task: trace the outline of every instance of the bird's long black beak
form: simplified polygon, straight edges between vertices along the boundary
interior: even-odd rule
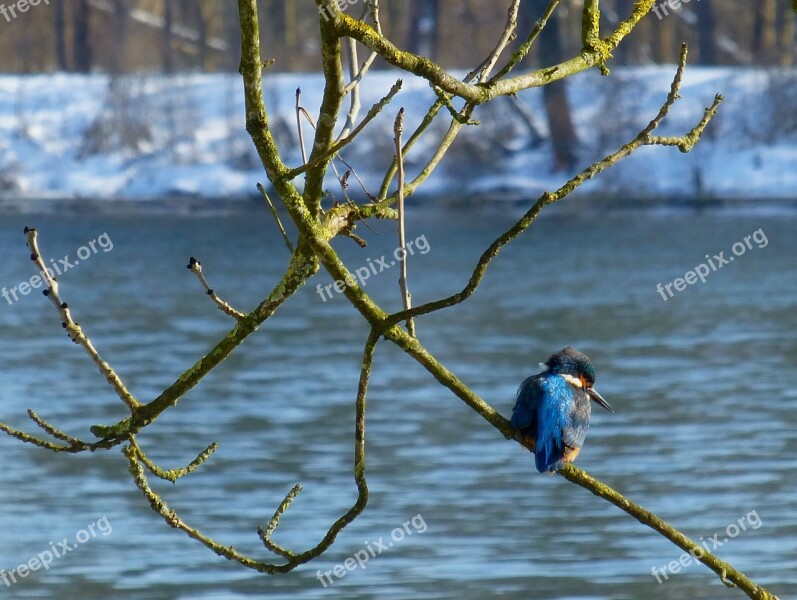
[[[608,411],[613,413],[613,410],[609,404],[597,391],[592,388],[587,388],[587,392],[591,398],[593,400],[599,405]]]

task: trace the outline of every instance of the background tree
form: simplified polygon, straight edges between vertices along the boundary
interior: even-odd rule
[[[91,11],[89,0],[74,0],[73,13],[73,57],[74,71],[83,73],[87,73],[91,71],[93,64],[94,57],[92,44]]]
[[[418,54],[423,54],[435,60],[437,59],[440,30],[440,0],[409,0],[410,22],[406,45],[409,51]]]
[[[575,164],[578,139],[575,129],[567,93],[566,79],[560,79],[542,87],[549,128],[550,138],[553,149],[555,170],[570,169]],[[561,63],[565,58],[558,15],[554,14],[540,34],[538,48],[540,67]],[[521,2],[524,30],[532,30],[534,21],[544,15],[549,4],[548,0],[535,0],[531,2]]]

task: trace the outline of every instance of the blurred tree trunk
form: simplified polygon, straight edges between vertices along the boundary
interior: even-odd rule
[[[66,41],[66,25],[65,0],[53,0],[53,22],[54,44],[56,67],[58,71],[68,71],[69,67],[68,68]]]
[[[174,72],[174,60],[172,44],[173,40],[173,0],[164,0],[163,7],[163,17],[162,46],[162,68],[163,72],[168,74]]]
[[[772,62],[777,41],[776,17],[777,15],[777,4],[776,0],[759,0],[755,5],[755,17],[752,43],[755,60],[758,64],[767,64]]]
[[[712,0],[702,0],[694,6],[695,8],[698,20],[697,28],[698,38],[698,64],[707,65],[717,64],[716,27],[716,22]]]
[[[635,40],[628,38],[615,50],[614,55],[619,64],[626,65],[634,62],[632,56],[632,51],[636,46]],[[615,21],[624,19],[631,14],[633,6],[633,0],[616,0],[615,5],[615,11],[617,14],[617,18]],[[616,21],[610,25],[616,26]],[[648,17],[649,21],[653,17]]]
[[[208,69],[208,58],[207,51],[208,47],[207,22],[204,11],[206,2],[198,0],[195,13],[198,36],[198,61],[201,71],[206,72]]]
[[[126,65],[127,29],[128,8],[127,4],[128,0],[113,0],[113,8],[112,29],[113,33],[112,48],[112,56],[110,57],[109,68],[110,72],[114,74],[120,74],[125,71]]]
[[[292,57],[297,44],[297,40],[298,36],[297,31],[298,27],[297,20],[297,0],[283,0],[277,3],[283,7],[285,28],[285,44]]]
[[[279,64],[284,64],[283,69],[289,69],[292,65],[292,58],[290,54],[281,52],[286,46],[286,26],[285,13],[282,0],[268,0],[258,3],[258,11],[261,22],[261,44],[268,57],[277,59]],[[288,59],[283,61],[284,57]]]
[[[386,4],[388,19],[383,24],[383,29],[389,37],[397,38],[402,29],[400,24],[404,22],[404,17],[406,10],[406,4],[403,2],[397,2],[393,1]]]
[[[73,7],[73,59],[74,71],[84,73],[90,72],[93,60],[93,51],[91,43],[91,37],[90,18],[91,12],[89,4],[89,0],[75,0]]]
[[[435,61],[438,54],[440,17],[439,12],[439,0],[410,0],[410,24],[408,34],[407,48],[412,52],[426,56]]]
[[[654,20],[653,16],[649,16],[651,37],[651,49],[654,62],[661,64],[666,64],[674,62],[676,41],[675,40],[675,29],[677,17],[671,13],[660,20]]]
[[[578,141],[567,97],[567,87],[564,80],[559,80],[543,87],[543,93],[550,133],[551,142],[554,156],[554,168],[557,170],[571,168],[576,162],[576,147]],[[536,45],[541,66],[549,66],[564,61],[558,18],[555,13],[542,31]],[[544,12],[549,4],[548,0],[523,1],[520,6],[519,25],[522,34],[518,36],[519,41],[524,41],[536,21]]]
[[[787,2],[783,2],[779,7],[778,24],[779,22],[778,39],[779,64],[785,67],[790,66],[794,63],[795,46],[795,16]]]

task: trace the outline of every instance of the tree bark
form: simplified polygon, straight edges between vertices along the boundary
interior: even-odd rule
[[[774,58],[775,50],[778,36],[776,27],[777,7],[777,0],[759,0],[755,5],[755,16],[753,36],[753,51],[756,63],[761,64],[770,64]]]
[[[555,170],[572,168],[576,161],[576,149],[578,141],[567,96],[567,86],[565,80],[558,80],[543,87],[543,94],[550,134]],[[541,66],[551,66],[564,60],[559,23],[555,13],[542,31],[536,45]],[[536,21],[545,11],[549,3],[548,0],[534,0],[521,3],[519,17],[520,32],[518,39],[523,42]]]
[[[82,73],[89,73],[92,67],[93,57],[93,49],[91,43],[91,38],[90,17],[91,13],[88,0],[76,0],[74,4],[73,19],[73,59],[74,71]]]
[[[164,22],[162,36],[162,68],[163,72],[168,74],[174,72],[174,59],[172,45],[173,13],[173,0],[164,0],[163,9],[164,9],[163,18]]]
[[[698,32],[698,64],[705,65],[710,65],[717,64],[716,27],[716,20],[712,0],[701,0],[701,2],[697,3],[695,8],[698,19],[697,34]]]
[[[53,0],[53,22],[54,44],[54,51],[57,71],[69,71],[67,55],[66,38],[66,25],[65,0]]]
[[[407,47],[412,52],[423,55],[435,60],[438,54],[440,17],[439,12],[439,0],[411,0],[410,7],[410,14],[411,20],[408,35]]]

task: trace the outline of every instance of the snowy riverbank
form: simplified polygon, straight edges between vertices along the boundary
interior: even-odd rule
[[[240,76],[234,75],[129,76],[112,81],[104,75],[80,76],[0,76],[0,210],[16,212],[37,207],[58,208],[81,199],[110,203],[148,201],[166,210],[210,206],[242,206],[255,199],[255,183],[266,180],[244,128]],[[624,200],[624,204],[653,200],[671,203],[768,201],[797,201],[797,103],[794,94],[797,72],[688,67],[682,90],[683,99],[674,107],[661,134],[679,134],[693,127],[718,91],[727,98],[703,140],[688,156],[670,148],[645,148],[581,188],[581,193]],[[529,123],[520,119],[505,98],[476,112],[483,126],[466,128],[421,193],[451,200],[495,201],[531,198],[560,185],[573,173],[553,172],[550,145],[529,143]],[[592,72],[570,79],[569,95],[580,140],[579,163],[583,167],[632,138],[655,114],[669,89],[673,67],[616,68],[608,79]],[[392,157],[392,119],[400,106],[407,108],[406,132],[417,125],[434,96],[425,81],[404,78],[404,88],[358,140],[342,152],[373,194],[378,189],[382,173]],[[288,164],[300,164],[293,112],[295,88],[302,87],[302,104],[315,116],[321,93],[322,78],[316,74],[269,74],[264,80],[273,129]],[[407,157],[409,177],[418,172],[447,126],[447,114],[441,114],[430,131]],[[362,114],[394,84],[396,73],[376,72],[369,75],[362,90]],[[540,89],[520,94],[536,129],[547,136]],[[330,180],[328,189],[339,190]]]

